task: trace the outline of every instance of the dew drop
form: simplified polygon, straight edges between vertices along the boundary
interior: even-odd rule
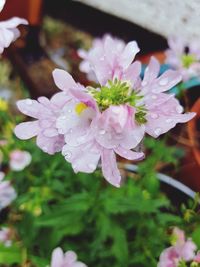
[[[170,123],[174,120],[170,119],[167,119],[166,122],[168,123]]]
[[[159,85],[163,86],[168,84],[169,81],[168,78],[163,78],[165,79],[161,79],[159,82]]]
[[[107,132],[103,129],[99,131],[100,136],[101,135],[103,135]]]
[[[151,113],[150,115],[152,119],[157,119],[159,117],[158,114],[154,113]]]
[[[152,95],[152,99],[157,99],[157,95]]]
[[[92,170],[96,168],[96,165],[91,163],[87,165],[89,166],[88,167]]]
[[[65,152],[64,153],[65,159],[67,159],[67,160],[71,158],[72,156],[72,155],[71,151],[67,151]]]
[[[183,107],[181,106],[177,106],[176,109],[177,113],[182,113],[183,111]]]
[[[71,113],[73,111],[70,109],[69,108],[68,113]]]
[[[161,128],[156,128],[154,132],[157,136],[161,133]]]
[[[26,102],[27,105],[32,105],[33,103],[34,102],[30,99],[27,99]]]

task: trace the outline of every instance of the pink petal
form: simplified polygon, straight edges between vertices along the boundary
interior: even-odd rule
[[[62,250],[61,248],[58,248],[54,249],[54,250],[52,254],[51,263],[51,267],[59,267],[63,266],[64,259],[64,255]]]
[[[154,92],[156,92],[157,93],[166,91],[170,89],[176,85],[182,80],[182,75],[181,77],[180,72],[172,70],[166,70],[156,81],[156,85],[154,87]]]
[[[41,107],[41,104],[36,101],[37,100],[27,99],[23,99],[25,100],[21,100],[17,101],[17,106],[20,111],[24,114],[31,117],[35,118],[39,118],[41,115],[40,111]]]
[[[31,122],[25,122],[20,124],[15,127],[14,132],[16,136],[20,139],[25,140],[29,139],[35,136],[40,132],[40,128],[38,122],[39,121],[35,121]]]
[[[68,162],[72,163],[72,166],[75,172],[83,172],[90,173],[94,172],[97,167],[100,158],[100,154],[98,149],[94,143],[92,142],[88,142],[90,143],[83,144],[79,146],[74,147],[67,144],[63,147],[62,153],[65,158]]]
[[[28,21],[27,20],[16,17],[14,17],[5,21],[1,21],[0,24],[0,29],[1,27],[10,29],[15,28],[21,24],[27,25],[28,23]]]
[[[72,88],[76,88],[77,86],[76,82],[74,80],[71,75],[67,72],[63,70],[59,69],[55,69],[52,74],[53,74],[54,81],[57,87],[62,90],[68,92],[68,90]]]
[[[73,251],[67,251],[65,254],[65,261],[69,264],[73,263],[77,261],[77,256],[75,252]]]
[[[117,166],[116,157],[114,151],[110,149],[103,149],[101,155],[101,159],[102,169],[103,175],[108,182],[113,185],[120,188],[121,176]]]
[[[6,0],[0,0],[0,12],[1,12],[5,4]]]
[[[144,159],[144,153],[142,152],[137,152],[130,150],[125,149],[120,146],[114,149],[114,151],[119,155],[124,158],[128,159],[129,160],[140,160]]]
[[[132,63],[132,62],[135,57],[135,56],[140,50],[137,44],[137,42],[133,41],[131,42],[129,42],[126,46],[123,52],[120,56],[119,60],[120,64],[124,70],[125,69]]]
[[[146,86],[145,85],[150,83],[155,79],[156,79],[159,73],[160,67],[160,65],[157,59],[153,57],[151,57],[150,62],[146,68],[145,70],[144,77],[142,83],[142,85]]]
[[[132,85],[133,86],[134,86],[136,82],[137,82],[141,72],[141,63],[138,61],[136,61],[127,68],[124,73],[122,79],[126,81],[130,81]]]
[[[45,134],[39,133],[37,137],[36,142],[38,146],[39,147],[46,153],[50,154],[51,155],[61,151],[63,146],[64,146],[64,137],[60,135],[59,135],[52,137],[47,137],[43,135]]]

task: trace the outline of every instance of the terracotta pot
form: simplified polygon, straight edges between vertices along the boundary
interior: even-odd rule
[[[16,16],[24,18],[28,20],[30,24],[31,25],[36,26],[34,25],[39,25],[41,22],[42,9],[42,5],[43,1],[41,0],[7,0],[7,1],[3,10],[0,15],[0,20],[3,20],[11,18],[11,17]]]

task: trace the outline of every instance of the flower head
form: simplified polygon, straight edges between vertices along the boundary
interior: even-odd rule
[[[31,154],[29,152],[25,151],[17,150],[15,150],[11,152],[9,156],[10,156],[10,159],[9,164],[11,169],[15,171],[20,171],[22,170],[30,164],[31,160]]]
[[[65,253],[64,254],[61,248],[55,248],[52,254],[51,265],[49,266],[54,267],[88,267],[85,264],[79,261],[77,261],[77,257],[76,253],[72,251],[68,251]]]
[[[5,48],[6,48],[14,41],[20,36],[20,31],[16,28],[21,24],[27,25],[28,24],[27,20],[16,17],[15,17],[8,20],[0,22],[0,53],[3,53],[4,49]],[[1,12],[6,2],[6,0],[0,0],[0,12]]]
[[[182,76],[184,81],[186,81],[191,78],[200,76],[200,49],[199,42],[195,40],[189,41],[184,41],[179,38],[175,38],[173,37],[168,40],[169,49],[166,52],[166,63],[168,64],[180,72]]]
[[[189,262],[187,261],[192,261],[195,256],[195,251],[197,247],[191,239],[185,239],[185,235],[184,232],[177,228],[175,228],[173,232],[173,235],[176,241],[175,241],[174,245],[166,249],[161,253],[158,265],[158,267],[178,267],[180,262],[182,261]]]
[[[14,189],[8,181],[3,181],[4,177],[4,173],[0,172],[0,210],[1,210],[10,205],[10,204],[16,197],[16,193]]]

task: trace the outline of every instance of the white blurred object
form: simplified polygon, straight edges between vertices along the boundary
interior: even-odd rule
[[[200,0],[167,0],[163,1],[159,0],[96,0],[75,0],[91,6],[105,12],[119,17],[132,22],[141,26],[151,31],[161,35],[167,38],[170,36],[175,35],[181,36],[185,39],[197,37],[200,38],[200,32],[199,28],[200,24]]]

